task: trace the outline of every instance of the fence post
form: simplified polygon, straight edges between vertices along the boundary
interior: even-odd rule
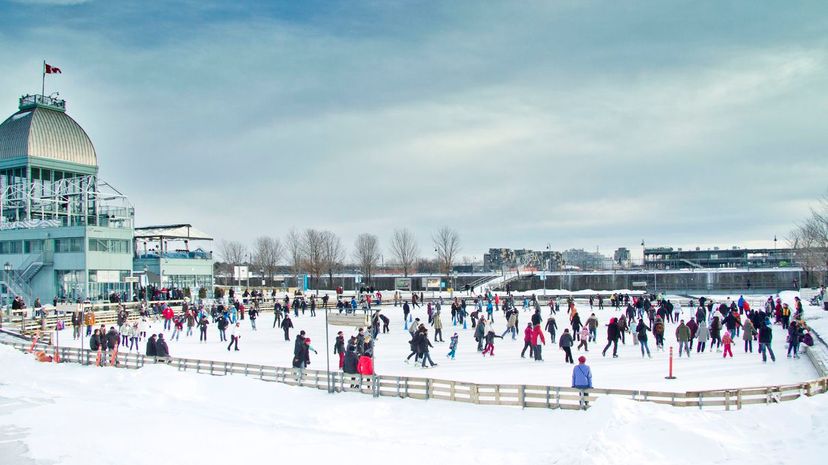
[[[561,405],[560,404],[560,387],[555,387],[556,395],[555,393],[556,404],[556,408],[559,409],[560,409]]]
[[[699,392],[698,399],[698,405],[700,410],[704,409],[703,408],[703,398],[704,394],[703,392]]]
[[[526,407],[525,392],[525,385],[520,385],[519,388],[519,400],[523,409],[527,408]]]
[[[429,378],[425,378],[425,396],[426,400],[430,399],[430,380]]]
[[[726,411],[729,411],[730,409],[730,391],[726,390],[725,391],[725,403]]]

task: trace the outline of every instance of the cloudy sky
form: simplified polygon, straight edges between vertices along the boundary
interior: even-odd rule
[[[187,221],[219,238],[249,241],[262,234],[282,237],[290,227],[331,229],[349,246],[360,232],[376,233],[386,245],[394,227],[408,227],[417,234],[423,254],[431,252],[431,233],[445,224],[457,229],[463,242],[462,255],[480,255],[487,247],[582,248],[607,252],[622,245],[639,251],[642,238],[648,246],[771,245],[774,234],[782,239],[828,186],[828,2],[591,2],[587,1],[505,2],[163,1],[0,0],[0,113],[13,114],[20,94],[40,91],[40,61],[62,68],[63,74],[47,78],[47,93],[59,90],[71,114],[91,136],[98,153],[101,176],[131,197],[139,225]]]

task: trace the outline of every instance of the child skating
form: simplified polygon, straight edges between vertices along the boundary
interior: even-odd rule
[[[447,357],[454,361],[456,352],[459,337],[456,331],[450,339],[450,343],[449,348],[450,350],[447,355]]]

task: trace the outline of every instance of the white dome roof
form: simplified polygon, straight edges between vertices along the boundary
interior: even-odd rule
[[[62,111],[41,106],[33,106],[19,111],[0,124],[0,161],[24,157],[47,159],[97,167],[97,159],[94,147],[89,137],[76,121]]]

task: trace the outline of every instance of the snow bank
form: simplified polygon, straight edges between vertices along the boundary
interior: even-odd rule
[[[714,464],[759,462],[810,464],[822,463],[828,424],[824,421],[828,404],[828,395],[768,406],[757,406],[736,412],[699,411],[611,398],[601,399],[587,412],[468,405],[443,401],[382,398],[376,399],[360,394],[330,394],[312,389],[293,387],[238,376],[214,377],[179,371],[167,366],[149,366],[137,371],[37,363],[31,357],[4,346],[0,348],[0,386],[0,435],[16,430],[23,438],[6,440],[0,451],[5,464],[26,463],[26,456],[43,463],[71,465],[106,464],[157,464],[292,463],[323,464],[366,460],[420,465],[424,463],[483,464],[565,463],[570,464]],[[21,455],[8,446],[21,443],[29,450]]]

